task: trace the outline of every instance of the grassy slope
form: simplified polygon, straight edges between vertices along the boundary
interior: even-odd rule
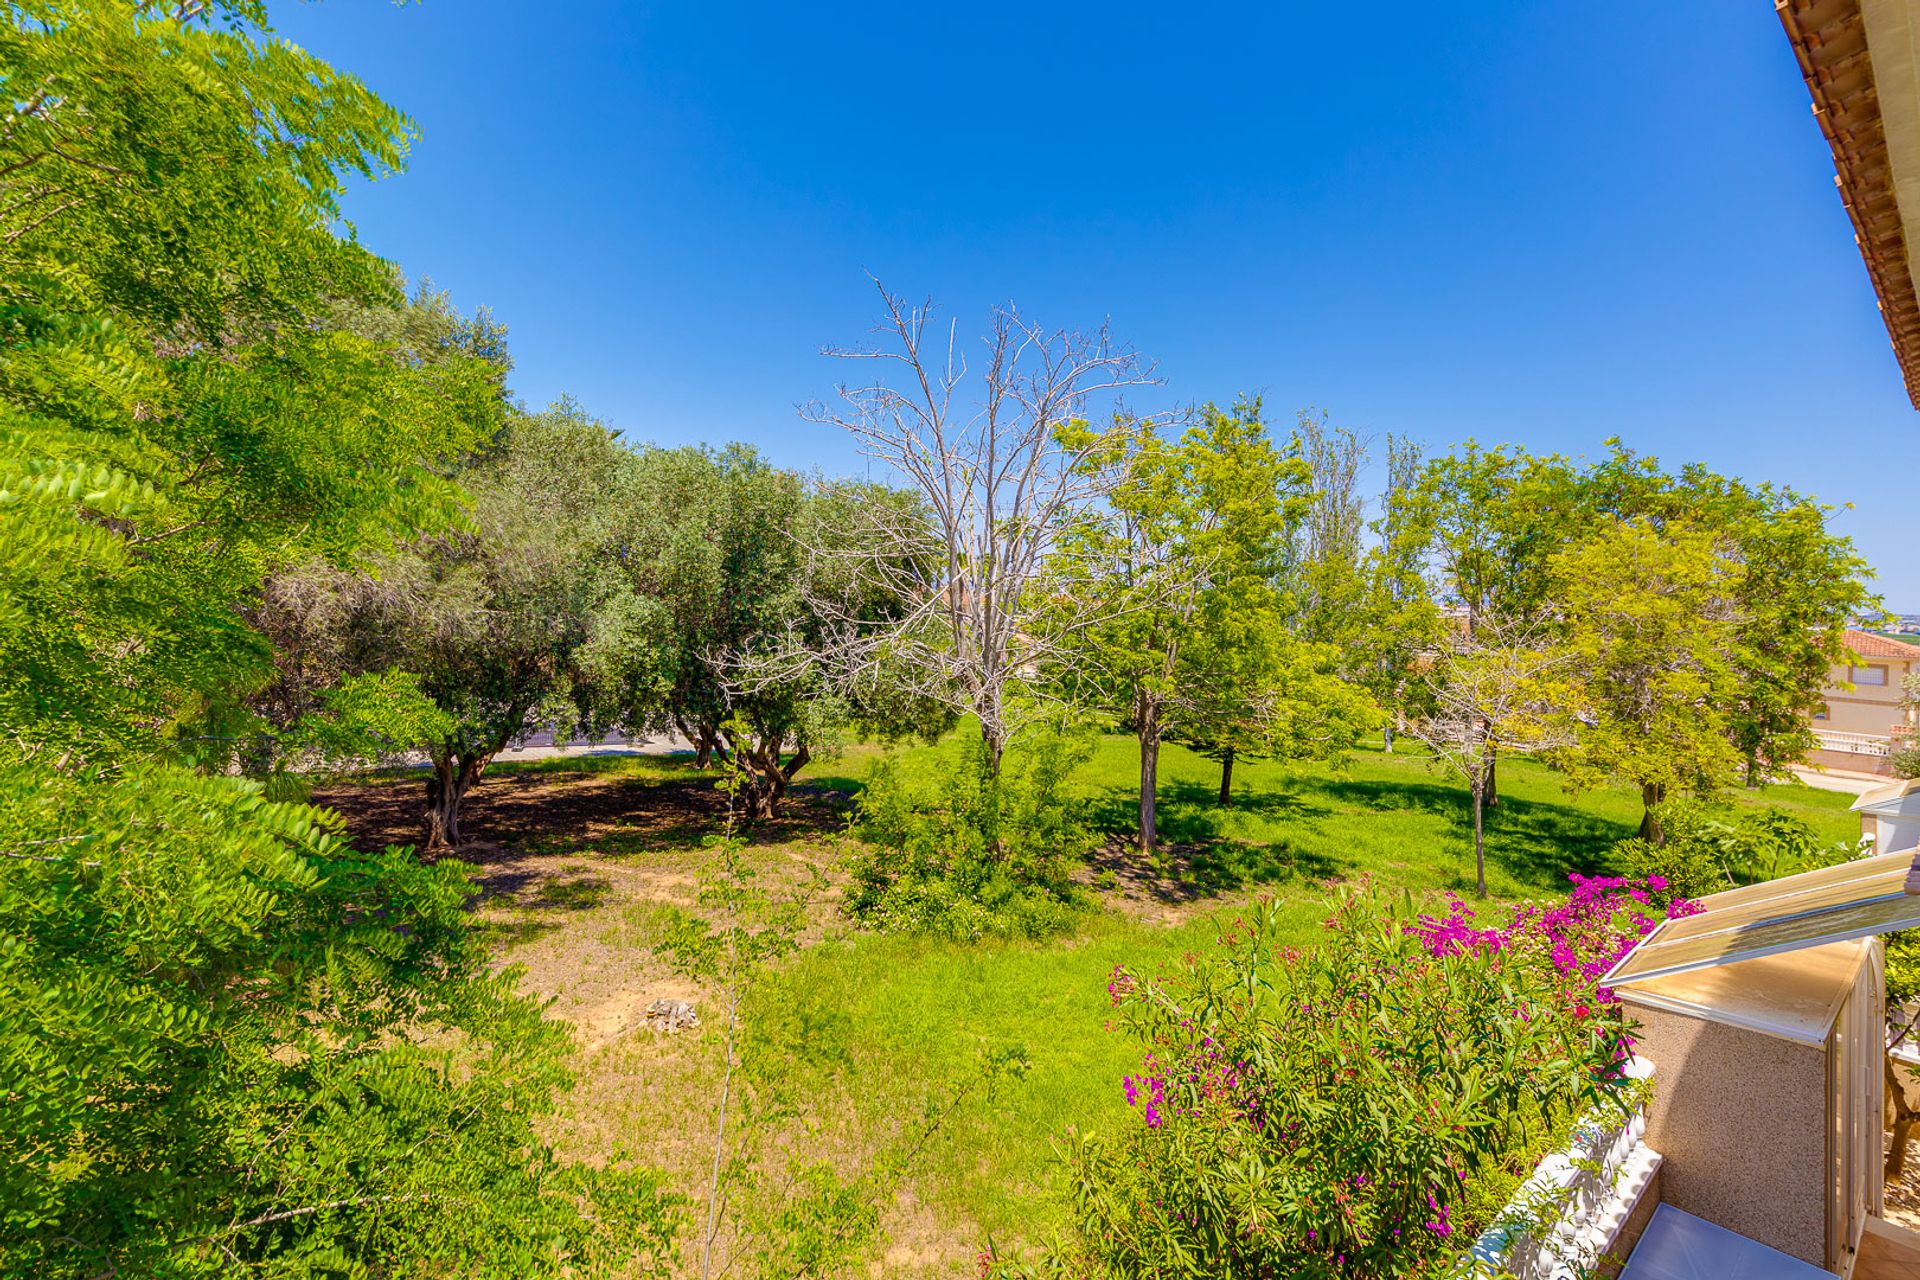
[[[856,1158],[915,1128],[925,1110],[967,1082],[985,1050],[1024,1046],[1032,1070],[983,1104],[965,1108],[916,1161],[910,1207],[895,1208],[888,1225],[899,1246],[886,1262],[887,1273],[966,1274],[972,1250],[986,1239],[1037,1241],[1064,1223],[1051,1150],[1065,1128],[1123,1122],[1120,1077],[1138,1064],[1138,1051],[1107,1026],[1106,976],[1117,962],[1152,967],[1210,943],[1216,915],[1255,891],[1275,893],[1293,907],[1302,940],[1317,933],[1323,879],[1366,874],[1421,894],[1472,886],[1472,851],[1462,786],[1417,758],[1361,749],[1343,770],[1244,763],[1236,771],[1236,808],[1226,812],[1213,806],[1218,766],[1176,746],[1162,757],[1162,805],[1167,839],[1209,846],[1190,865],[1199,903],[1148,917],[1111,911],[1090,917],[1071,938],[967,945],[833,930],[797,958],[753,1003],[777,1068],[815,1097],[827,1119],[818,1145]],[[1502,763],[1502,802],[1489,816],[1489,884],[1499,898],[1554,893],[1569,869],[1604,871],[1606,850],[1638,822],[1638,798],[1620,789],[1568,796],[1558,776],[1525,760]],[[1130,740],[1109,737],[1076,780],[1108,824],[1119,830],[1130,820],[1135,759]],[[1733,800],[1789,807],[1835,841],[1858,832],[1845,795],[1790,784]],[[566,927],[598,930],[611,949],[601,964],[650,966],[648,930],[621,930],[588,911]],[[666,1070],[666,1041],[603,1050],[602,1075],[621,1081]],[[813,787],[857,789],[873,753],[861,748],[813,775]],[[625,1123],[610,1114],[581,1117],[597,1146]],[[704,1074],[688,1065],[671,1095],[695,1095]],[[590,1074],[581,1110],[605,1106]],[[922,749],[914,766],[941,768],[939,755]],[[635,765],[636,782],[660,776],[658,766]],[[645,1151],[647,1137],[630,1133],[625,1140]]]
[[[853,1052],[847,1068],[869,1124],[887,1124],[893,1099],[952,1086],[987,1045],[1023,1044],[1034,1063],[1029,1076],[968,1116],[925,1162],[917,1189],[924,1200],[955,1219],[970,1219],[1000,1240],[1043,1233],[1059,1222],[1057,1198],[1034,1194],[1050,1185],[1052,1142],[1066,1126],[1114,1123],[1124,1114],[1119,1077],[1138,1066],[1138,1050],[1107,1028],[1106,978],[1113,965],[1167,963],[1212,941],[1215,912],[1202,911],[1174,929],[1105,914],[1066,943],[969,946],[869,935],[810,950],[784,977],[776,999],[817,1024],[835,1014]],[[1232,901],[1236,890],[1256,885],[1294,902],[1302,940],[1318,932],[1324,878],[1368,874],[1417,892],[1471,888],[1472,849],[1461,786],[1414,757],[1361,749],[1344,771],[1254,763],[1237,767],[1235,809],[1216,808],[1217,765],[1174,747],[1162,760],[1162,803],[1168,840],[1213,843],[1215,856],[1200,859],[1195,872]],[[1489,829],[1489,884],[1496,897],[1556,893],[1569,869],[1603,870],[1607,848],[1630,833],[1640,817],[1637,797],[1621,789],[1568,797],[1559,776],[1529,761],[1502,764],[1502,798]],[[1081,785],[1115,828],[1130,820],[1136,759],[1130,740],[1108,737],[1081,775]],[[1794,810],[1836,840],[1858,833],[1846,796],[1791,784],[1751,798]]]

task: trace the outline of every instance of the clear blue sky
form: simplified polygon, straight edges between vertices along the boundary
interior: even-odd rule
[[[1611,434],[1672,464],[1691,460],[1856,506],[1839,520],[1874,564],[1891,607],[1920,611],[1920,526],[1914,518],[1920,418],[1907,402],[1787,41],[1763,0],[1690,0],[1632,20],[1618,7],[1585,3],[1297,5],[776,4],[333,0],[279,9],[280,33],[355,72],[413,116],[422,132],[406,174],[354,191],[348,211],[367,244],[510,325],[517,392],[536,405],[568,392],[633,438],[663,442],[749,440],[785,465],[857,470],[849,444],[796,418],[795,403],[829,394],[837,371],[819,346],[860,339],[875,315],[868,271],[901,293],[932,296],[976,332],[994,302],[1010,298],[1047,325],[1112,324],[1161,366],[1173,402],[1262,392],[1279,420],[1309,404],[1364,432],[1410,434],[1439,451],[1467,437],[1593,456]]]

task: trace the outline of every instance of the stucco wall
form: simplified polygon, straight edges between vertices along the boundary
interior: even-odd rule
[[[1857,684],[1850,688],[1844,686],[1850,681],[1851,667],[1844,666],[1831,667],[1825,695],[1828,717],[1814,722],[1814,728],[1887,737],[1894,725],[1906,719],[1900,704],[1902,696],[1901,683],[1914,665],[1898,659],[1869,658],[1862,661],[1861,666],[1882,666],[1887,668],[1887,683],[1882,685]]]
[[[1664,1155],[1662,1197],[1663,1201],[1820,1267],[1826,1264],[1827,1160],[1827,1083],[1824,1051],[1746,1030],[1636,1005],[1629,1011],[1641,1025],[1635,1051],[1656,1065],[1656,1086],[1647,1121],[1647,1141]]]

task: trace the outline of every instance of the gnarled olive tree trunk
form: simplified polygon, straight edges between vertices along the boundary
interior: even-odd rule
[[[424,852],[434,855],[456,851],[461,842],[460,806],[463,799],[480,777],[495,752],[465,754],[447,747],[436,755],[432,762],[433,773],[426,781],[425,827],[426,837]]]
[[[783,761],[782,754],[786,736],[784,732],[755,735],[723,731],[726,741],[716,743],[717,749],[736,763],[740,771],[740,797],[748,817],[757,821],[776,817],[778,807],[793,779],[811,760],[810,749],[804,740],[797,742],[793,753]]]

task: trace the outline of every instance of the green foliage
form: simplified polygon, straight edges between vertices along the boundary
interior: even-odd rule
[[[39,2],[10,6],[0,21],[0,71],[15,109],[0,136],[0,492],[8,516],[0,566],[0,717],[35,740],[91,757],[149,745],[155,731],[191,740],[264,673],[266,650],[235,610],[264,572],[311,555],[338,556],[371,540],[451,516],[453,493],[435,464],[491,430],[496,385],[484,361],[470,358],[423,366],[386,345],[318,322],[342,298],[377,307],[397,301],[389,268],[331,230],[345,178],[392,168],[404,147],[404,120],[355,82],[289,45],[266,39],[254,4],[189,18],[128,3],[81,6]]]
[[[1133,430],[1097,460],[1115,471],[1104,510],[1083,515],[1063,540],[1047,587],[1054,598],[1046,618],[1064,632],[1060,647],[1071,652],[1058,677],[1076,701],[1134,729],[1141,744],[1140,841],[1148,849],[1156,842],[1157,757],[1162,738],[1184,739],[1243,755],[1336,755],[1371,721],[1366,695],[1333,677],[1334,652],[1296,641],[1288,625],[1286,563],[1294,532],[1307,510],[1308,465],[1272,445],[1258,401],[1240,401],[1229,411],[1207,404],[1194,425],[1171,442],[1149,427]]]
[[[324,811],[263,800],[256,784],[147,765],[110,777],[70,777],[33,764],[0,770],[0,1060],[0,1271],[32,1276],[433,1273],[509,1276],[603,1269],[636,1249],[663,1258],[671,1217],[648,1175],[561,1168],[534,1133],[564,1083],[569,1036],[491,967],[462,910],[471,888],[459,864],[421,865],[403,850],[356,854]]]
[[[1645,520],[1608,520],[1582,542],[1551,559],[1566,617],[1566,644],[1574,660],[1578,689],[1564,712],[1578,724],[1578,745],[1558,757],[1578,781],[1614,776],[1641,787],[1652,805],[1671,791],[1709,792],[1729,778],[1738,759],[1721,695],[1736,679],[1728,660],[1734,637],[1728,563],[1723,545],[1712,532],[1676,522],[1660,528]]]
[[[1691,464],[1672,474],[1615,441],[1607,458],[1585,467],[1515,449],[1465,448],[1431,463],[1394,511],[1404,539],[1430,550],[1445,591],[1462,605],[1469,634],[1484,621],[1553,631],[1550,641],[1576,657],[1578,693],[1563,709],[1579,743],[1556,757],[1580,786],[1611,776],[1642,786],[1650,810],[1671,790],[1707,793],[1732,781],[1738,769],[1752,787],[1812,749],[1811,719],[1850,617],[1871,602],[1865,562],[1827,525],[1831,510],[1785,487],[1746,484]]]
[[[1638,457],[1615,439],[1608,458],[1590,470],[1585,482],[1601,510],[1642,518],[1657,530],[1711,531],[1722,562],[1722,595],[1730,621],[1725,653],[1726,681],[1715,690],[1716,704],[1750,787],[1806,756],[1817,744],[1811,727],[1831,666],[1844,657],[1844,633],[1850,619],[1876,602],[1865,583],[1871,572],[1850,541],[1827,528],[1832,510],[1789,488],[1768,483],[1755,486],[1690,463],[1674,475],[1663,472],[1655,459]]]
[[[492,440],[501,418],[498,327],[456,324],[428,298],[405,311],[392,269],[337,232],[344,182],[399,163],[406,122],[356,81],[268,33],[261,3],[165,6],[28,0],[0,13],[0,69],[10,110],[0,129],[0,713],[0,1211],[0,1273],[43,1277],[552,1275],[658,1271],[670,1247],[672,1208],[646,1174],[561,1166],[538,1132],[566,1078],[567,1035],[490,966],[462,908],[472,889],[460,865],[421,866],[408,852],[356,853],[327,813],[284,802],[226,772],[238,764],[286,784],[285,765],[386,749],[397,737],[441,730],[421,680],[381,665],[305,683],[301,700],[263,709],[258,696],[279,677],[256,611],[273,577],[309,563],[344,570],[401,538],[457,526],[463,499],[447,475],[457,457]]]
[[[1910,735],[1903,744],[1890,752],[1889,761],[1893,776],[1900,778],[1920,778],[1920,736]],[[1920,672],[1913,672],[1903,679],[1901,705],[1911,724],[1920,723]]]
[[[712,856],[700,874],[699,915],[681,913],[659,947],[680,974],[716,991],[725,1015],[722,1035],[723,1068],[699,1266],[701,1276],[739,1273],[770,1280],[799,1276],[829,1277],[847,1274],[865,1258],[879,1231],[881,1209],[927,1144],[969,1098],[1026,1069],[1025,1052],[1010,1047],[984,1054],[978,1068],[940,1106],[930,1105],[918,1126],[850,1175],[828,1161],[805,1159],[784,1140],[795,1125],[815,1130],[821,1118],[793,1059],[817,1064],[823,1049],[809,1033],[799,1045],[783,1033],[780,1006],[769,1009],[754,994],[799,947],[811,904],[824,885],[817,869],[799,889],[775,894],[762,887],[735,827],[744,771],[733,763],[721,784],[730,798],[724,832],[704,841]]]
[[[1729,888],[1830,866],[1861,855],[1861,842],[1824,843],[1806,820],[1779,808],[1750,808],[1736,815],[1690,798],[1675,798],[1664,803],[1655,811],[1667,838],[1659,846],[1637,837],[1617,844],[1614,855],[1634,878],[1664,877],[1669,895],[1695,899]]]
[[[850,727],[884,738],[943,724],[882,680],[848,680],[832,659],[847,630],[884,625],[904,607],[882,585],[887,576],[859,571],[873,550],[851,544],[855,509],[877,510],[900,504],[900,495],[872,485],[811,485],[797,473],[774,467],[748,446],[723,448],[644,449],[608,494],[622,532],[612,610],[648,611],[660,618],[641,644],[615,648],[596,638],[591,656],[620,719],[631,726],[676,731],[695,746],[702,764],[712,752],[725,755],[742,769],[742,798],[749,817],[770,817],[792,780],[810,761],[835,755]]]
[[[989,767],[983,742],[964,731],[943,745],[938,769],[911,773],[897,757],[878,761],[862,794],[852,831],[859,843],[849,861],[854,879],[846,901],[850,913],[881,931],[933,934],[958,940],[993,935],[1039,937],[1067,928],[1075,912],[1069,875],[1096,840],[1085,824],[1081,806],[1065,789],[1070,776],[1092,749],[1084,736],[1053,732],[1031,734],[1006,755],[997,773]]]
[[[1411,911],[1376,889],[1342,890],[1327,925],[1338,937],[1303,951],[1279,945],[1280,916],[1265,904],[1237,922],[1210,951],[1163,980],[1117,969],[1109,988],[1136,1038],[1149,1050],[1142,1072],[1126,1081],[1141,1120],[1118,1133],[1076,1138],[1068,1152],[1078,1234],[1066,1260],[1068,1273],[1102,1277],[1256,1275],[1315,1277],[1413,1275],[1454,1250],[1469,1185],[1486,1175],[1508,1177],[1510,1156],[1571,1116],[1597,1107],[1625,1111],[1618,1080],[1620,1024],[1568,1001],[1548,965],[1525,951],[1475,947],[1436,955],[1413,933]]]
[[[1920,928],[1885,935],[1886,999],[1890,1012],[1920,1001]],[[1903,1014],[1896,1014],[1902,1024],[1912,1020]]]

